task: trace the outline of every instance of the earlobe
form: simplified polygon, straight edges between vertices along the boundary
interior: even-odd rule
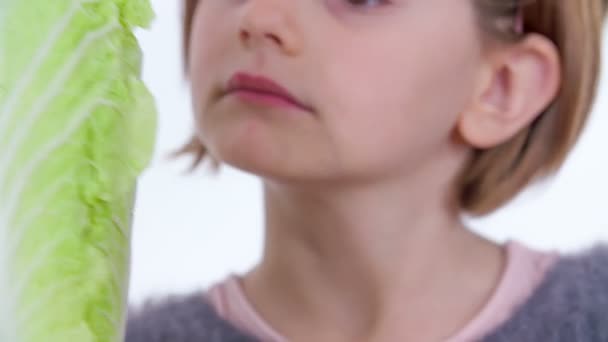
[[[531,34],[520,42],[500,49],[487,57],[487,62],[482,71],[478,87],[467,110],[461,115],[457,127],[458,133],[464,141],[473,147],[481,149],[491,148],[507,141],[535,120],[553,101],[558,91],[561,77],[561,70],[558,50],[551,41],[541,35]]]

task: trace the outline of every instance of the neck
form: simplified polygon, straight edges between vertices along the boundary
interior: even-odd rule
[[[453,279],[468,277],[471,282],[480,280],[469,270],[479,266],[486,269],[496,267],[496,259],[479,257],[481,252],[488,254],[493,245],[469,232],[461,223],[459,212],[450,199],[437,194],[447,193],[452,184],[447,180],[427,184],[392,180],[385,183],[354,187],[332,188],[294,188],[267,182],[264,187],[266,211],[266,241],[263,261],[245,280],[245,287],[255,303],[256,296],[260,302],[256,306],[268,317],[273,319],[272,309],[268,307],[265,313],[263,302],[290,303],[303,318],[315,317],[318,321],[309,325],[319,327],[326,324],[343,327],[349,331],[371,331],[380,324],[379,320],[391,313],[400,316],[397,312],[406,302],[411,309],[419,303],[421,309],[432,304],[433,298],[441,299],[440,292],[453,295],[445,284],[453,284]],[[280,321],[282,317],[274,317],[274,321]]]
[[[265,191],[266,215],[266,245],[264,261],[272,263],[276,260],[283,260],[290,270],[293,263],[306,262],[315,273],[321,271],[331,278],[342,278],[352,285],[351,279],[361,284],[361,278],[370,286],[382,288],[393,283],[394,277],[400,274],[416,274],[416,268],[424,266],[430,260],[419,256],[436,254],[439,247],[454,241],[454,236],[462,232],[458,215],[441,203],[426,205],[421,197],[407,199],[397,183],[367,188],[349,189],[329,194],[301,191],[286,191],[266,184]],[[396,260],[400,260],[402,266],[410,269],[395,272]],[[332,283],[342,279],[333,279]]]

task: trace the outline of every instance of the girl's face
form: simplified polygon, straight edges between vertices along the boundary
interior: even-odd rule
[[[190,72],[197,128],[209,153],[219,160],[264,177],[285,180],[366,180],[409,172],[414,168],[454,153],[454,129],[460,115],[470,103],[482,55],[473,4],[467,0],[201,0],[195,15],[191,39]],[[265,77],[281,85],[302,104],[303,109],[244,91],[226,92],[232,79],[243,82],[238,73]]]

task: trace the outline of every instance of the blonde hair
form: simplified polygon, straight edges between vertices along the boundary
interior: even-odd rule
[[[545,175],[559,168],[578,139],[591,110],[596,94],[601,58],[601,39],[604,19],[608,0],[473,0],[478,10],[480,27],[485,36],[505,41],[515,41],[522,35],[510,25],[504,25],[505,21],[514,23],[519,14],[523,22],[523,34],[536,33],[545,36],[555,44],[561,55],[562,83],[557,97],[534,122],[505,143],[489,149],[474,151],[473,156],[464,167],[456,183],[456,194],[460,208],[467,213],[480,215],[488,213],[498,208],[510,200],[535,178]],[[194,13],[199,0],[184,0],[183,42],[184,54],[184,73],[188,75],[188,55],[190,48],[190,35]],[[198,137],[194,134],[189,141],[172,155],[192,154],[194,158],[192,170],[207,157],[207,150]],[[212,159],[215,168],[220,164]]]

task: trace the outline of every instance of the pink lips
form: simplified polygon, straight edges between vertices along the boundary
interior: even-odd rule
[[[242,72],[238,72],[232,76],[228,82],[226,89],[226,94],[239,96],[240,99],[245,101],[269,106],[290,107],[306,111],[311,111],[310,107],[303,104],[291,94],[283,87],[269,78],[249,74]]]

